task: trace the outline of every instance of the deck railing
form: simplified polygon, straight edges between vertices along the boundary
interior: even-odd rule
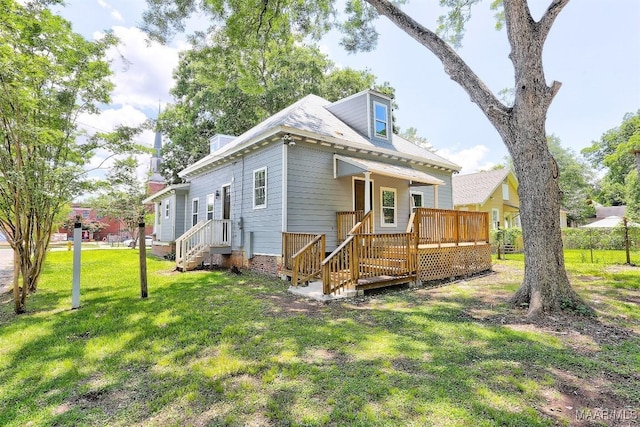
[[[230,233],[228,232],[230,225],[230,220],[203,220],[188,230],[176,240],[176,263],[179,268],[185,269],[190,261],[199,256],[202,252],[207,250],[212,246],[230,246]]]
[[[340,292],[346,288],[354,288],[360,279],[377,278],[393,281],[400,277],[410,277],[416,274],[417,256],[414,233],[395,233],[393,234],[357,234],[351,235],[330,255],[322,262],[323,274],[323,293],[330,294]]]
[[[383,276],[401,276],[416,272],[416,264],[415,233],[395,233],[393,234],[363,234],[355,235],[355,242],[354,249],[357,254],[358,261],[358,278],[365,278]]]
[[[354,225],[347,233],[347,235],[362,234],[370,234],[374,233],[373,211],[370,211],[361,218],[359,222]]]
[[[311,241],[304,246],[292,256],[293,266],[292,282],[293,286],[298,286],[300,283],[307,282],[321,274],[322,268],[321,264],[325,256],[326,239],[324,234],[319,234]]]
[[[316,238],[318,234],[312,233],[296,233],[284,232],[282,235],[282,263],[283,261],[282,269],[288,272],[292,272],[295,266],[293,256],[297,253],[304,247]]]
[[[358,278],[357,259],[354,253],[354,236],[352,235],[346,238],[322,263],[323,294],[328,295],[342,292],[346,288],[352,288],[357,282]]]
[[[365,215],[363,210],[358,210],[356,211],[342,211],[336,212],[337,220],[337,239],[338,243],[342,242],[346,239],[349,234],[349,231],[353,229],[358,223],[360,223]]]
[[[457,245],[461,243],[484,243],[489,241],[489,222],[488,213],[484,212],[476,212],[449,210],[422,208],[417,208],[411,217],[408,231],[414,231],[418,232],[417,240],[419,244],[453,244]]]

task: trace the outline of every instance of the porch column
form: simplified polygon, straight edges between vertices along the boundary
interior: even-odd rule
[[[364,172],[365,179],[364,202],[364,212],[365,214],[371,211],[371,204],[370,183],[370,178],[371,172],[366,171],[368,172]]]
[[[434,185],[434,208],[437,209],[438,209],[438,185]]]

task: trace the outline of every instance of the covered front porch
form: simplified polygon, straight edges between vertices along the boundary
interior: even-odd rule
[[[300,233],[282,233],[282,274],[292,281],[292,286],[300,286],[316,280],[322,281],[322,295],[350,293],[402,283],[415,283],[425,280],[437,280],[467,275],[491,269],[491,247],[489,241],[489,218],[487,213],[423,208],[416,208],[410,217],[406,231],[402,233],[374,233],[374,212],[365,213],[358,211],[336,213],[336,219],[338,236],[344,237],[338,247],[327,256],[326,251],[326,234]]]

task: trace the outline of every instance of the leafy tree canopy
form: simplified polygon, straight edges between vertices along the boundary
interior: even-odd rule
[[[116,43],[116,39],[108,33],[98,41],[90,42],[72,31],[70,23],[47,9],[48,5],[61,2],[42,0],[24,1],[0,0],[0,141],[0,224],[15,254],[14,294],[16,312],[24,312],[27,293],[36,290],[54,224],[58,223],[60,214],[69,201],[92,186],[83,169],[98,149],[116,152],[132,148],[130,141],[123,141],[120,137],[128,133],[124,128],[106,138],[79,138],[76,119],[81,113],[97,113],[99,104],[108,102],[113,85],[109,80],[110,71],[105,56],[105,51]]]
[[[595,212],[593,207],[589,200],[592,188],[593,173],[589,165],[572,150],[564,147],[562,147],[560,139],[554,135],[548,137],[549,150],[558,164],[559,174],[559,185],[563,195],[561,203],[563,208],[568,211],[568,218],[579,223],[583,222],[585,218],[593,216]]]
[[[605,205],[624,205],[634,202],[626,198],[630,193],[626,189],[629,174],[637,168],[636,159],[633,151],[640,151],[640,109],[635,114],[627,113],[624,117],[621,125],[604,133],[598,141],[593,141],[590,146],[582,150],[583,155],[590,161],[594,168],[607,170],[598,186],[596,194],[597,201]]]

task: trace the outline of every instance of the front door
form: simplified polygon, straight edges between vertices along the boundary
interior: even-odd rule
[[[223,213],[222,220],[230,220],[231,216],[231,198],[230,185],[222,186],[222,198],[223,206],[222,213]],[[230,241],[230,222],[223,222],[223,241],[228,242]]]
[[[354,179],[353,181],[354,189],[353,187],[354,201],[354,210],[364,212],[365,208],[365,180]],[[370,206],[373,211],[373,183],[374,182],[370,181]]]

